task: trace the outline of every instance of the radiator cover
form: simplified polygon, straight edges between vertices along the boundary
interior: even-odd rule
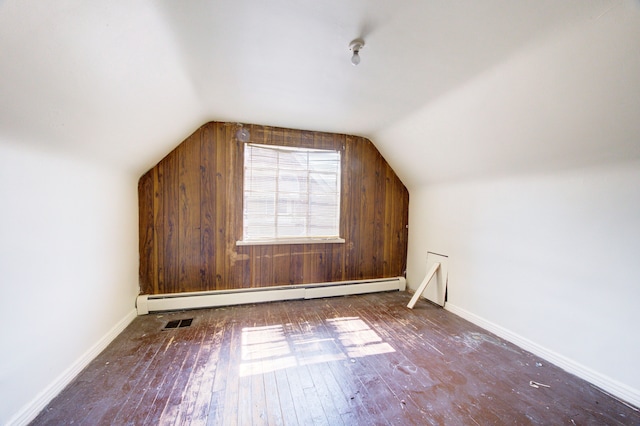
[[[287,300],[320,298],[396,290],[404,291],[406,287],[406,281],[404,277],[309,284],[259,288],[164,294],[156,295],[141,295],[137,297],[136,306],[138,315],[144,315],[153,312],[192,309]]]

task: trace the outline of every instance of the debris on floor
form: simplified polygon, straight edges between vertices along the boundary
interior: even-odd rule
[[[531,387],[538,388],[542,387],[549,388],[552,386],[541,383],[533,381],[530,381],[529,384]]]

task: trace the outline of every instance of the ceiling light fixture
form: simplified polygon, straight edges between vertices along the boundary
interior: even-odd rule
[[[349,45],[349,49],[353,52],[353,54],[351,58],[351,63],[355,66],[357,66],[360,62],[360,57],[359,53],[362,48],[364,47],[365,43],[361,38],[357,38],[352,41]]]

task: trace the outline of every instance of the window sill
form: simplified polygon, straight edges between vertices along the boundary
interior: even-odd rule
[[[331,238],[299,238],[277,239],[252,240],[246,241],[237,241],[235,245],[239,246],[271,245],[282,245],[305,244],[320,244],[345,243],[345,239],[337,237],[333,237]]]

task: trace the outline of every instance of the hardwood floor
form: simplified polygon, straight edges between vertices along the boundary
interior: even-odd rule
[[[359,425],[388,424],[399,425],[576,424],[640,424],[640,413],[584,381],[432,304],[420,300],[413,311],[406,308],[410,294],[392,292],[357,296],[252,305],[148,315],[136,318],[132,324],[38,415],[33,425],[71,424],[90,425],[229,425],[298,424]],[[192,326],[162,330],[170,320],[193,318]]]

